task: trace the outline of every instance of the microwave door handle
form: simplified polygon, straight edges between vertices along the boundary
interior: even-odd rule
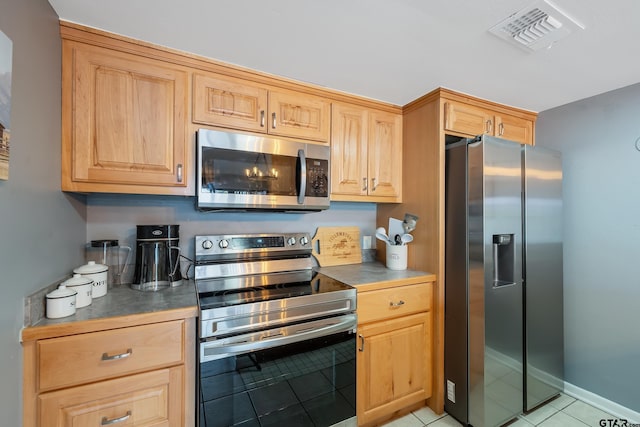
[[[305,153],[303,149],[298,149],[298,158],[300,166],[298,193],[297,200],[298,204],[304,204],[305,199],[306,185],[307,176],[306,165],[306,160]]]

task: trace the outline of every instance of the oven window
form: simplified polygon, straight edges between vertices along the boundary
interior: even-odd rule
[[[206,362],[200,365],[200,427],[245,426],[329,426],[355,416],[356,372],[355,356],[356,350],[355,334],[351,331],[287,345]]]
[[[297,157],[206,147],[202,147],[202,192],[211,193],[296,196],[296,169]]]

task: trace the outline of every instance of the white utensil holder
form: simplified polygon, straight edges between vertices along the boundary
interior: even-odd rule
[[[386,268],[393,270],[405,270],[407,267],[407,245],[394,245],[386,244]]]

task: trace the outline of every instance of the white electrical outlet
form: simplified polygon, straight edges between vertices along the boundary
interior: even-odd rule
[[[455,383],[449,380],[447,380],[447,397],[451,402],[455,403]]]
[[[365,235],[364,237],[363,235],[363,241],[362,248],[365,249],[371,249],[372,247],[372,236]]]

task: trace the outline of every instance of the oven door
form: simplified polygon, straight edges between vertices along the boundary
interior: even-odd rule
[[[268,137],[223,132],[200,128],[197,135],[197,207],[202,210],[245,209],[306,210],[317,210],[329,208],[329,167],[330,147],[316,144],[308,144]]]
[[[355,426],[356,334],[356,316],[352,314],[222,339],[200,342],[199,419],[201,427],[289,425],[302,426],[329,426],[348,419],[353,419]]]

